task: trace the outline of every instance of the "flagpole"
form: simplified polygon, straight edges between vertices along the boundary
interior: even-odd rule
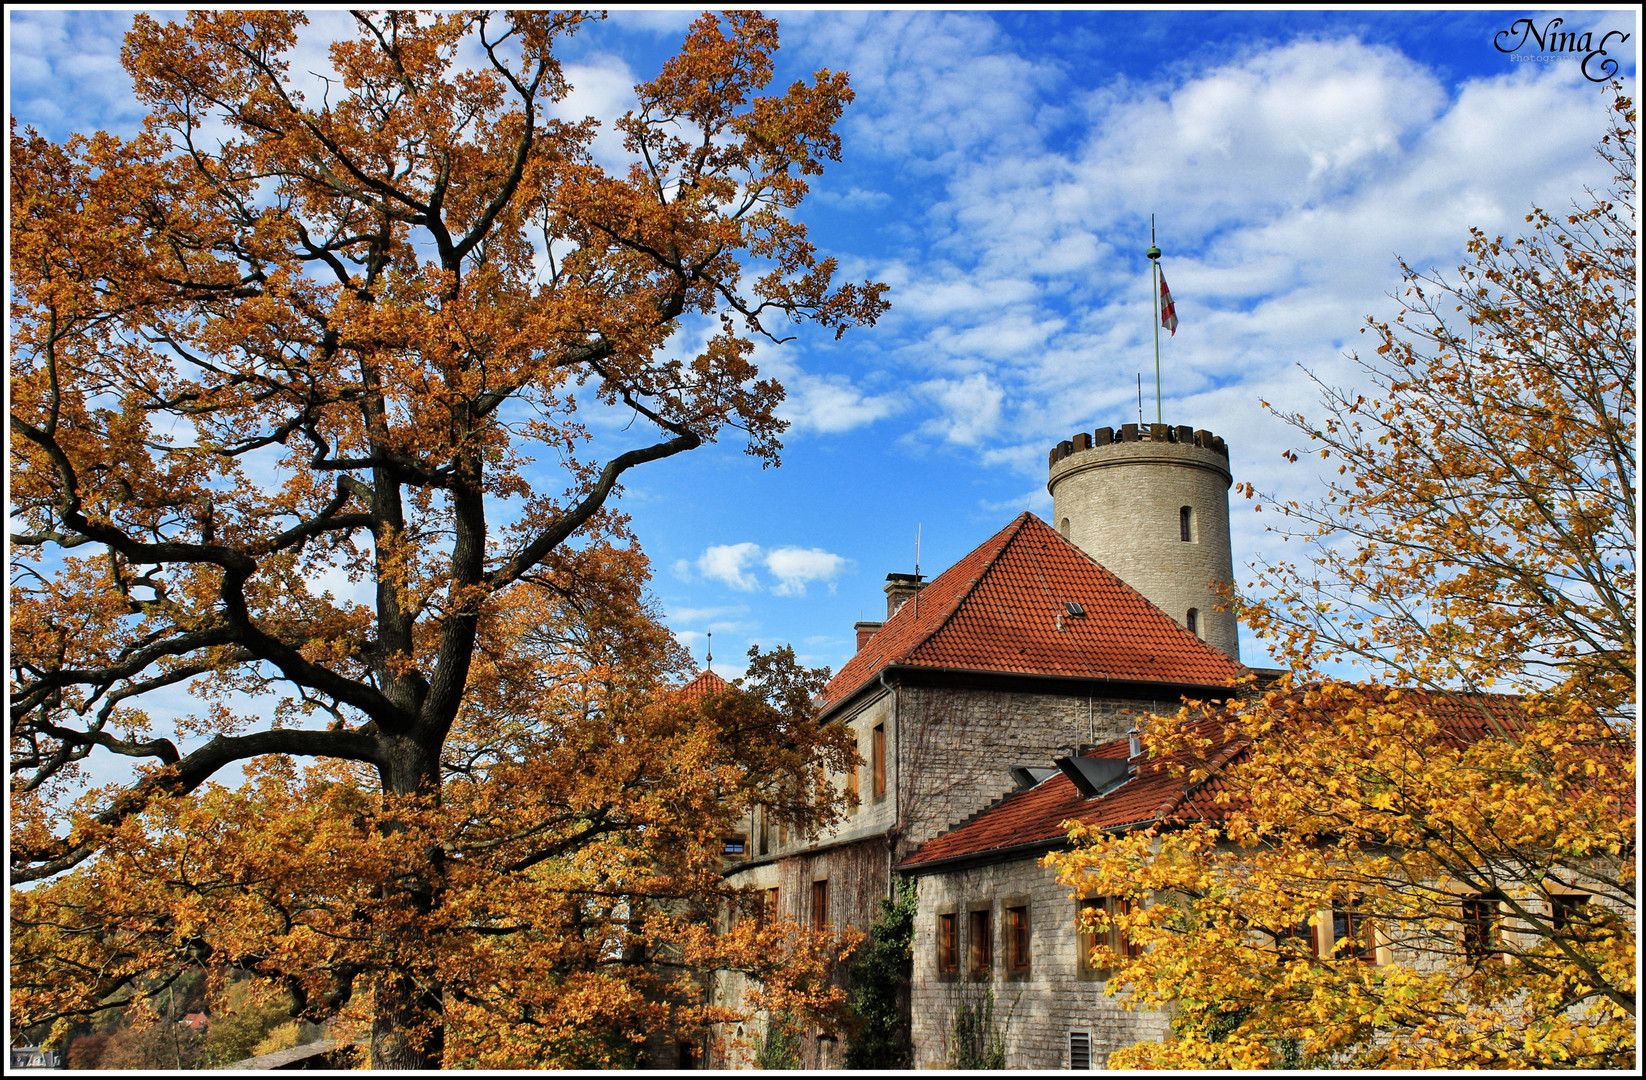
[[[1152,301],[1151,308],[1154,314],[1153,327],[1157,400],[1157,424],[1163,423],[1162,414],[1162,401],[1160,368],[1159,331],[1161,324],[1159,266],[1158,261],[1162,253],[1155,243],[1154,215],[1151,213],[1151,244],[1146,254],[1151,264]]]

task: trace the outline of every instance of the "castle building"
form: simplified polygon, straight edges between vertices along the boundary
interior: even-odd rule
[[[1140,714],[1176,712],[1185,698],[1222,699],[1241,674],[1234,617],[1218,609],[1232,574],[1227,497],[1231,479],[1224,440],[1188,427],[1126,425],[1078,435],[1052,449],[1049,480],[1055,528],[1025,512],[929,583],[914,574],[888,574],[886,619],[856,624],[858,650],[824,689],[822,715],[853,730],[864,767],[832,781],[857,797],[857,808],[825,835],[794,835],[758,812],[750,817],[744,857],[727,867],[732,884],[776,893],[778,913],[800,924],[868,927],[898,875],[917,871],[911,856],[1061,769],[1085,784],[1110,782],[1126,768],[1108,764]],[[801,1068],[840,1067],[844,1050],[836,1033],[812,1030],[799,1046]],[[738,975],[723,972],[713,990],[717,1003],[738,1009],[747,990]],[[922,889],[942,859],[921,856]],[[1048,871],[1036,890],[1057,889]],[[759,1034],[746,1029],[735,1035],[747,1044]]]

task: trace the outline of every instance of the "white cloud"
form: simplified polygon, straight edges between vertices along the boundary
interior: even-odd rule
[[[950,443],[965,445],[977,444],[994,434],[999,425],[1005,394],[1001,387],[992,383],[988,375],[978,373],[961,380],[944,379],[929,381],[920,388],[935,401],[942,411],[942,415],[925,423],[920,430],[921,434],[939,437]]]
[[[696,569],[703,577],[720,581],[739,591],[753,592],[759,588],[759,581],[746,569],[759,558],[760,548],[755,543],[746,542],[737,544],[709,546],[696,561]]]
[[[623,136],[615,127],[613,121],[639,105],[633,89],[640,80],[626,62],[618,56],[601,53],[582,57],[579,62],[566,64],[563,71],[571,89],[565,99],[551,106],[550,112],[558,118],[575,122],[591,116],[602,121],[591,147],[594,161],[615,176],[625,176],[634,157],[623,145]]]
[[[726,616],[745,615],[750,611],[746,604],[727,606],[671,608],[665,617],[671,622],[711,623],[710,629],[716,629],[724,623],[715,620],[723,620]]]
[[[839,434],[887,417],[898,410],[898,400],[886,395],[868,395],[853,385],[847,377],[839,375],[822,377],[803,374],[796,374],[783,379],[787,395],[779,415],[790,422],[793,433],[816,432],[827,434]]]
[[[718,581],[745,593],[763,589],[755,570],[762,565],[775,582],[769,587],[772,595],[797,597],[805,595],[808,582],[825,582],[833,592],[835,579],[851,567],[850,560],[820,548],[785,546],[765,551],[753,542],[709,546],[695,562],[679,560],[673,569],[685,581],[696,577]],[[681,609],[668,615],[671,622],[691,621],[700,622],[723,615],[746,612],[746,606]],[[709,628],[718,629],[721,624],[715,622]]]
[[[807,582],[820,581],[829,583],[832,591],[833,582],[848,565],[848,561],[841,556],[816,548],[783,547],[766,553],[765,564],[768,570],[779,582],[771,591],[778,596],[804,596]]]

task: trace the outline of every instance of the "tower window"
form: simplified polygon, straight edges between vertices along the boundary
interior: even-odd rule
[[[1186,628],[1198,637],[1200,635],[1199,616],[1198,609],[1191,608],[1187,610],[1186,623]]]
[[[1193,507],[1183,505],[1180,509],[1180,538],[1182,542],[1194,542],[1193,527]]]
[[[1064,516],[1059,526],[1059,532],[1064,538],[1068,538],[1070,533],[1070,519]]]

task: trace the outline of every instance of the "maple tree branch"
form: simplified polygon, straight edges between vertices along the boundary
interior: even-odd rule
[[[575,506],[562,515],[555,523],[542,531],[518,553],[501,566],[485,576],[484,581],[493,591],[518,579],[535,567],[547,554],[565,540],[603,505],[623,472],[637,465],[665,458],[696,448],[703,443],[702,437],[680,424],[669,421],[638,402],[630,391],[621,387],[620,394],[625,403],[664,429],[675,432],[675,438],[621,454],[607,463],[590,492]],[[609,378],[599,365],[594,364],[596,371]]]
[[[164,768],[147,776],[117,796],[112,805],[93,818],[94,833],[111,828],[145,809],[149,801],[158,794],[188,795],[223,768],[238,761],[277,754],[330,758],[382,765],[387,757],[382,740],[372,735],[344,730],[275,729],[238,736],[215,736],[198,749],[168,762]],[[101,845],[95,840],[76,840],[72,837],[36,848],[14,844],[11,857],[13,883],[42,880],[72,868],[96,852]],[[171,745],[170,754],[178,753]]]

